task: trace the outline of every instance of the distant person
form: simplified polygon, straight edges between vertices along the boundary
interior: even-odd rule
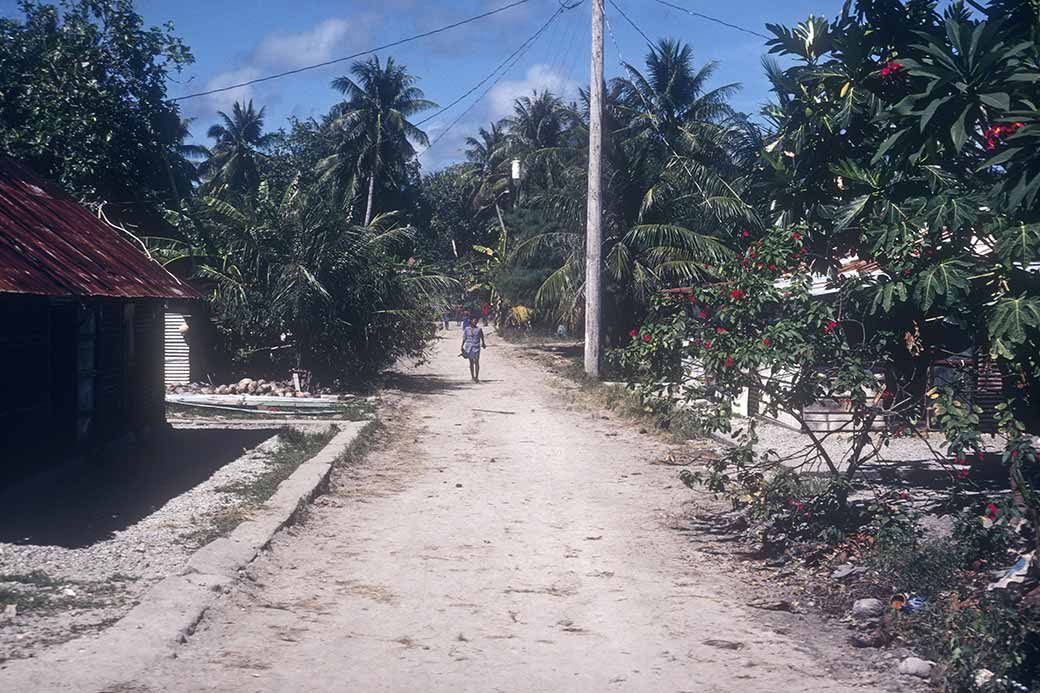
[[[488,303],[484,303],[482,309],[483,321],[483,325],[486,326],[488,325],[488,321],[490,310],[490,306]]]
[[[482,347],[487,348],[483,331],[475,319],[463,329],[463,336],[461,350],[461,355],[468,359],[472,382],[479,382],[480,358],[480,351]]]
[[[449,329],[450,315],[451,310],[449,306],[445,306],[442,312],[442,317],[444,331]]]

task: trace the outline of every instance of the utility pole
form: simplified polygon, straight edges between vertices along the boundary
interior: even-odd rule
[[[603,42],[604,0],[592,0],[590,106],[586,252],[585,295],[586,293],[584,363],[586,375],[598,379],[600,370],[601,332],[601,287],[602,211],[601,184],[603,93]]]

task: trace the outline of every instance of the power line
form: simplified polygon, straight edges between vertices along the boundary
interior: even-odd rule
[[[686,13],[692,16],[716,23],[727,27],[736,30],[768,40],[773,38],[757,31],[750,29],[695,11],[689,9],[672,3],[665,0],[654,0],[660,4]]]
[[[428,152],[462,120],[510,71],[514,67],[533,44],[559,16],[569,9],[576,7],[578,3],[571,5],[566,5],[561,2],[560,7],[538,31],[533,35],[511,56],[512,60],[501,72],[489,86],[461,113],[443,130],[439,133],[425,150],[416,156],[420,159]],[[479,85],[467,93],[472,93]],[[499,69],[489,75],[494,75]],[[486,82],[488,77],[481,81]]]
[[[612,7],[618,11],[621,15],[643,38],[651,49],[655,49],[656,47],[653,41],[648,36],[624,11],[614,0],[609,0]],[[613,39],[613,33],[612,35],[612,41]]]
[[[343,57],[267,76],[254,79],[231,85],[181,96],[170,100],[176,102],[223,92],[296,74],[342,62],[438,34],[478,20],[486,18],[526,3],[531,0],[516,0],[509,4],[438,28],[378,46]],[[561,4],[561,9],[557,12],[562,12],[567,6]]]
[[[420,126],[444,113],[472,94],[483,85],[491,79],[500,71],[515,57],[531,43],[546,29],[565,11],[561,8],[556,11],[535,33],[526,40],[514,51],[495,67],[495,69],[475,85],[453,101],[433,114],[417,122],[415,126]]]

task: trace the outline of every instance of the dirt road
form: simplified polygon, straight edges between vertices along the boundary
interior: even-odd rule
[[[452,329],[429,365],[401,376],[383,415],[387,428],[378,447],[362,462],[339,472],[332,491],[313,508],[305,524],[286,532],[251,570],[251,577],[209,614],[178,656],[145,677],[116,687],[124,691],[615,691],[817,691],[882,690],[869,675],[835,670],[803,638],[765,623],[763,613],[743,606],[748,598],[720,560],[698,552],[682,534],[666,528],[689,493],[676,480],[676,468],[649,464],[665,452],[664,444],[594,412],[568,407],[544,367],[494,338],[483,359],[484,383],[470,384],[464,361],[456,358],[458,330]]]

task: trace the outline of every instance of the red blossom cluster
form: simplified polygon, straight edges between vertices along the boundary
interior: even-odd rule
[[[880,76],[887,79],[898,73],[903,69],[903,65],[894,61],[890,61],[883,65],[880,71]]]
[[[1008,124],[1004,124],[992,126],[983,132],[986,142],[986,149],[991,151],[996,149],[1002,138],[1014,133],[1023,126],[1023,122],[1015,122]]]
[[[837,321],[832,320],[824,327],[823,332],[827,334],[834,330],[838,325]]]
[[[731,299],[738,301],[744,299],[746,295],[744,291],[740,289],[735,289],[730,292]]]

